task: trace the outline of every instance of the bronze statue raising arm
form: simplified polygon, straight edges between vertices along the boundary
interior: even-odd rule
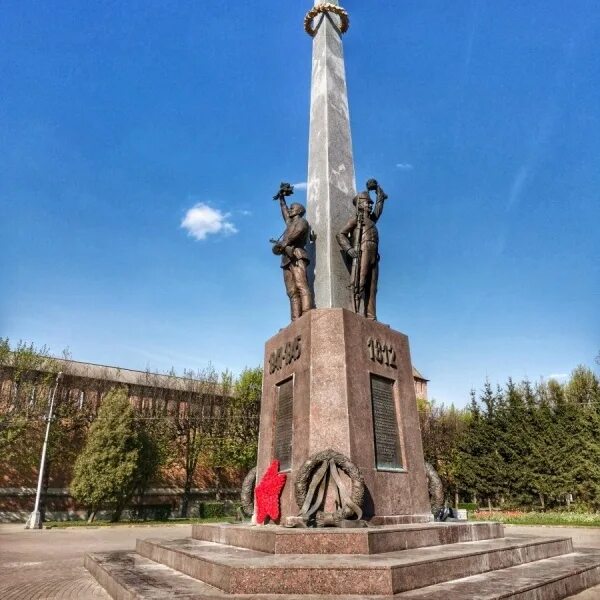
[[[369,319],[376,319],[376,296],[377,292],[379,255],[378,250],[379,237],[376,224],[383,211],[384,202],[387,197],[376,180],[372,179],[367,182],[367,190],[358,194],[352,201],[356,208],[356,213],[338,233],[336,239],[340,247],[346,255],[352,258],[352,264],[349,286],[352,290],[354,299],[354,309],[356,313],[362,313]],[[377,194],[377,200],[374,208],[369,194],[374,190]]]
[[[291,317],[293,321],[312,308],[312,295],[308,283],[306,270],[309,260],[305,247],[309,239],[310,229],[308,223],[304,217],[305,209],[301,203],[292,203],[288,208],[285,197],[293,194],[293,186],[282,182],[279,192],[274,196],[274,200],[279,199],[282,216],[286,224],[286,228],[279,240],[270,240],[274,244],[273,253],[281,256],[281,263],[286,291],[290,301]]]

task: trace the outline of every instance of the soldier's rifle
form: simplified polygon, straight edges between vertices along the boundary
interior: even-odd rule
[[[357,201],[357,225],[354,232],[354,246],[355,256],[353,257],[350,281],[353,294],[354,308],[356,315],[360,312],[361,293],[360,286],[360,270],[362,250],[362,239],[364,224],[364,212],[360,207],[360,202]]]

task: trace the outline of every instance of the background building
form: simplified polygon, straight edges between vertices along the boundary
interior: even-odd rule
[[[0,366],[0,434],[0,495],[0,520],[26,519],[33,503],[48,402],[59,371],[63,373],[57,392],[56,407],[44,480],[44,508],[56,518],[63,518],[79,510],[68,491],[76,458],[84,444],[86,435],[97,414],[105,394],[116,386],[124,387],[139,419],[150,420],[166,419],[177,426],[186,423],[191,415],[201,423],[201,435],[214,436],[225,428],[233,395],[232,386],[225,386],[215,373],[189,373],[182,377],[54,358],[33,354],[15,361],[6,360]],[[244,473],[223,469],[216,475],[214,466],[199,465],[191,482],[187,480],[188,495],[197,501],[215,498],[235,497]],[[171,506],[173,512],[177,512],[186,483],[185,470],[171,463],[147,492],[143,503],[164,507]],[[245,425],[257,433],[260,403],[246,406]],[[415,389],[418,397],[427,397],[427,380],[413,368]],[[8,439],[13,451],[3,451],[2,441]]]

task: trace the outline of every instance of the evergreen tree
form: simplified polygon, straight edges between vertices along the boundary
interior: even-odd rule
[[[536,402],[531,384],[527,379],[517,386],[509,379],[506,391],[507,424],[506,437],[504,441],[504,452],[506,459],[506,473],[510,488],[510,496],[521,504],[532,503],[535,494],[532,484],[535,467],[533,460],[533,442],[536,436],[535,425]]]
[[[452,453],[452,458],[451,469],[458,488],[463,492],[469,493],[472,497],[476,497],[477,491],[478,476],[477,459],[474,455],[473,449],[477,438],[477,431],[481,417],[480,411],[477,402],[475,390],[471,390],[471,400],[470,405],[467,411],[466,426],[462,433],[458,438]]]
[[[493,500],[497,498],[502,489],[503,475],[503,466],[502,457],[499,451],[499,446],[495,423],[496,419],[495,400],[490,386],[486,383],[480,402],[486,408],[482,412],[473,390],[471,397],[471,417],[464,432],[460,437],[453,458],[452,472],[460,489],[470,492],[478,497],[486,497],[490,506]]]
[[[166,414],[158,414],[149,419],[139,419],[135,422],[139,439],[140,455],[139,465],[134,484],[135,493],[141,502],[151,483],[156,478],[162,466],[168,463],[174,434],[172,424]]]
[[[528,467],[531,479],[531,491],[537,495],[541,507],[544,511],[548,506],[556,503],[559,499],[556,488],[556,483],[558,474],[557,467],[558,462],[557,453],[561,451],[556,442],[558,431],[555,419],[555,415],[548,384],[542,383],[536,386],[534,395],[536,404],[532,407],[532,434],[529,446],[529,453],[527,457]]]
[[[570,503],[571,496],[578,502],[591,508],[600,507],[600,384],[597,377],[589,368],[578,367],[564,386],[554,380],[534,386],[526,380],[516,385],[510,378],[503,391],[498,389],[495,393],[487,382],[479,399],[472,392],[469,423],[453,449],[452,471],[460,488],[492,500],[505,498],[520,505],[540,504],[544,508]]]
[[[598,379],[591,370],[580,365],[572,373],[570,379],[565,386],[565,403],[568,409],[567,436],[570,432],[573,438],[566,443],[572,454],[569,461],[573,490],[576,500],[592,507],[598,507],[600,502],[600,387]]]
[[[71,486],[71,492],[74,498],[88,507],[90,511],[89,522],[93,521],[100,507],[109,506],[114,509],[113,520],[118,520],[123,509],[133,493],[139,478],[144,456],[141,439],[135,424],[134,412],[128,400],[126,391],[121,387],[110,391],[103,400],[96,421],[92,424],[84,447],[75,464],[74,477]]]

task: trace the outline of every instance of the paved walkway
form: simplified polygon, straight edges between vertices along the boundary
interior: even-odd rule
[[[0,525],[0,600],[108,600],[109,596],[96,582],[83,567],[82,557],[86,552],[134,549],[136,539],[140,537],[151,537],[174,539],[191,536],[191,525],[177,525],[161,527],[120,527],[76,528],[26,531],[22,525]]]
[[[137,538],[149,537],[167,539],[183,538],[191,535],[191,525],[179,525],[155,527],[109,527],[56,529],[32,531],[25,530],[22,525],[0,525],[0,600],[108,600],[108,596],[82,566],[82,557],[86,552],[133,549]],[[575,546],[600,548],[600,529],[541,527],[507,527],[507,533],[573,537]],[[572,597],[572,600],[600,600],[600,586]]]

